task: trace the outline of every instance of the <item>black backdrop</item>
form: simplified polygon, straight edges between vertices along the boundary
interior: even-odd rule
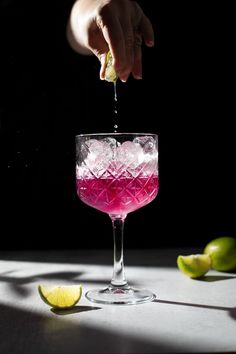
[[[118,82],[119,131],[156,132],[159,136],[160,170],[160,189],[158,197],[149,205],[129,215],[126,221],[125,247],[202,246],[214,236],[235,234],[235,141],[234,124],[235,116],[233,78],[235,31],[232,8],[228,5],[178,4],[158,2],[139,1],[143,8],[153,22],[156,39],[155,48],[143,48],[143,81],[136,81],[130,78],[126,84]],[[99,63],[95,57],[84,57],[74,53],[67,43],[65,36],[66,21],[73,1],[43,1],[39,2],[0,0],[1,76],[1,102],[0,106],[1,128],[1,249],[50,248],[112,247],[112,236],[111,223],[108,216],[86,206],[77,198],[75,190],[74,138],[76,134],[83,133],[112,131],[114,122],[113,109],[113,88],[111,84],[99,80]],[[58,239],[59,232],[63,237]]]

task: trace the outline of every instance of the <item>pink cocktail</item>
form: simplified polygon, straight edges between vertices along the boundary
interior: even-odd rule
[[[156,196],[158,192],[158,179],[157,175],[153,175],[149,176],[139,176],[135,178],[118,176],[118,178],[112,177],[102,178],[104,177],[96,178],[91,178],[77,179],[77,192],[80,199],[88,205],[111,215],[125,215],[138,209],[151,202]]]
[[[114,263],[112,280],[109,286],[104,289],[87,291],[86,296],[90,301],[95,302],[109,304],[136,304],[154,300],[155,296],[150,290],[130,288],[125,278],[123,259],[123,229],[126,215],[150,203],[157,195],[159,187],[158,172],[158,140],[157,135],[153,134],[119,133],[112,134],[90,134],[80,135],[76,137],[76,187],[79,198],[86,204],[100,211],[108,214],[112,220],[114,244]]]

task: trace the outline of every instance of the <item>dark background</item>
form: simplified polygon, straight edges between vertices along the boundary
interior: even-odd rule
[[[153,23],[156,39],[154,48],[143,48],[143,81],[136,81],[130,78],[127,83],[118,82],[119,131],[134,132],[153,132],[159,134],[160,174],[160,190],[158,196],[152,203],[128,216],[125,231],[125,247],[144,247],[204,246],[208,240],[221,235],[235,235],[235,75],[235,28],[232,9],[229,5],[179,4],[157,1],[139,1],[142,7]],[[112,228],[108,216],[85,205],[76,197],[75,182],[74,138],[76,134],[112,131],[114,123],[113,104],[113,88],[111,84],[99,80],[99,61],[94,57],[84,57],[77,54],[69,47],[65,37],[66,23],[73,1],[0,1],[0,36],[1,54],[0,65],[1,171],[0,203],[1,249],[19,249],[112,247]]]

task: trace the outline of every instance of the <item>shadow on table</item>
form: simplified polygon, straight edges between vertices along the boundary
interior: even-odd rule
[[[189,303],[173,301],[162,300],[160,299],[155,299],[157,300],[153,300],[153,302],[164,304],[173,305],[188,306],[198,308],[208,309],[213,310],[220,310],[228,312],[229,316],[235,320],[236,320],[236,307],[228,307],[216,306],[200,304]]]
[[[72,271],[62,272],[41,273],[30,276],[16,277],[10,274],[15,271],[5,272],[0,274],[0,282],[8,283],[10,290],[14,292],[18,296],[22,297],[26,297],[30,295],[33,290],[25,286],[26,285],[32,283],[38,282],[39,284],[46,280],[50,280],[61,281],[71,284],[72,281],[74,285],[75,284],[80,284],[81,282],[89,284],[89,283],[94,284],[100,284],[105,286],[110,283],[110,279],[89,279],[83,278],[81,281],[80,277],[85,273],[81,272],[76,272]]]
[[[89,306],[74,306],[73,308],[69,309],[53,309],[52,307],[51,312],[52,312],[57,315],[64,316],[73,314],[78,313],[89,311],[97,310],[101,309],[101,307]]]
[[[0,353],[19,353],[23,353],[46,354],[56,353],[59,354],[76,354],[81,353],[85,354],[98,353],[104,354],[123,353],[141,353],[180,352],[181,350],[189,352],[191,348],[182,347],[178,348],[180,344],[170,343],[161,336],[158,339],[158,333],[155,340],[150,340],[143,338],[140,333],[136,335],[130,334],[119,329],[116,322],[116,313],[109,313],[111,324],[108,330],[100,327],[105,323],[97,318],[91,325],[84,325],[82,319],[83,313],[79,311],[70,318],[61,316],[53,316],[50,311],[44,314],[35,313],[30,310],[21,309],[0,304],[0,326],[1,330]],[[76,318],[81,316],[81,321]]]
[[[236,278],[236,276],[229,275],[225,275],[225,274],[223,275],[206,275],[201,278],[197,279],[195,279],[195,281],[199,281],[212,282],[224,280],[228,280],[231,279]],[[231,274],[230,272],[229,274]]]

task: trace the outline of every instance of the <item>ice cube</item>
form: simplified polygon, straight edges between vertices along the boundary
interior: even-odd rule
[[[110,137],[107,137],[102,140],[102,141],[107,144],[108,144],[108,145],[112,151],[113,157],[114,160],[116,156],[116,151],[117,147],[121,144],[114,138]]]
[[[107,137],[102,140],[102,141],[109,145],[111,149],[117,148],[116,147],[118,143],[116,139],[111,137]]]
[[[141,146],[140,145],[130,141],[126,141],[119,146],[117,150],[117,160],[127,167],[134,169],[138,167],[138,165],[142,163],[144,158],[144,154]]]
[[[143,149],[144,153],[146,153],[153,154],[157,152],[156,144],[155,143],[155,139],[151,136],[140,136],[142,137],[137,137],[134,139],[134,143],[139,144]]]
[[[85,149],[87,149],[87,156],[84,160],[85,165],[89,168],[92,173],[97,177],[101,176],[108,167],[113,155],[112,150],[108,142],[94,139],[89,139],[85,144]]]
[[[89,139],[91,140],[88,140],[83,143],[82,144],[80,154],[80,161],[84,161],[88,156],[88,155],[93,156],[91,155],[94,151],[96,154],[96,146],[97,140],[93,139]]]
[[[91,139],[87,141],[86,140],[85,145],[88,151],[89,155],[94,156],[95,156],[95,157],[101,153],[103,149],[103,145],[101,141],[95,139]]]

